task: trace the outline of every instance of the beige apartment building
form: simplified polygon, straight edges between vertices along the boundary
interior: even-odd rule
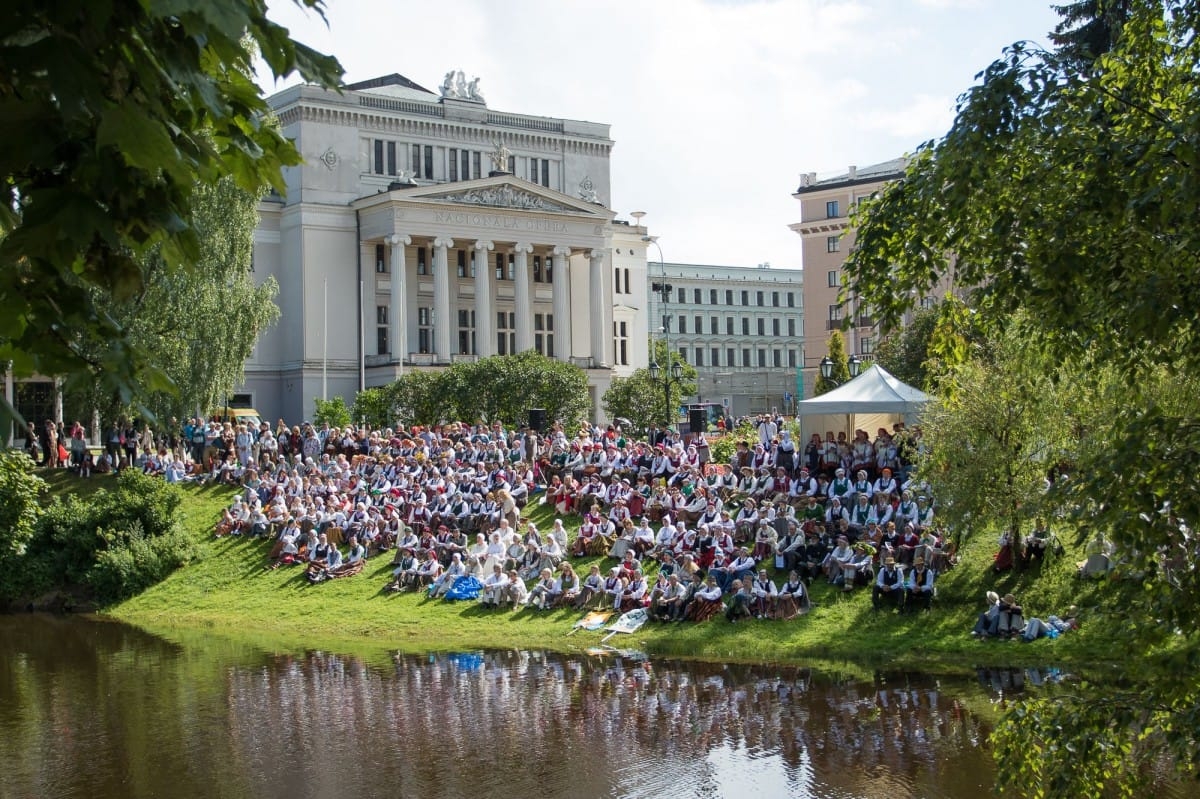
[[[801,221],[788,226],[802,238],[805,376],[806,396],[811,396],[818,374],[818,364],[827,353],[828,340],[832,331],[841,328],[845,319],[850,318],[850,326],[843,331],[847,352],[868,361],[873,359],[880,333],[871,317],[859,315],[852,299],[845,307],[837,301],[843,278],[843,265],[855,242],[854,232],[849,222],[849,214],[863,199],[871,197],[890,181],[902,176],[908,160],[902,157],[866,167],[850,166],[845,173],[819,180],[815,172],[803,175],[799,187],[793,195],[801,204]],[[932,305],[937,295],[922,298],[921,305]]]

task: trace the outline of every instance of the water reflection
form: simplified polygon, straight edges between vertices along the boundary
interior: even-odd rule
[[[818,675],[807,670],[646,661],[619,656],[565,656],[519,651],[395,657],[387,666],[317,651],[295,656],[246,652],[214,639],[213,646],[178,646],[122,625],[79,620],[0,617],[0,750],[7,772],[0,796],[514,797],[518,796],[659,797],[976,797],[991,788],[991,755],[982,748],[991,726],[970,708],[986,708],[995,697],[990,681],[951,681],[909,674],[879,674],[867,681]]]

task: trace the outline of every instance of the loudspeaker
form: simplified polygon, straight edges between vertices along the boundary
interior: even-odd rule
[[[528,427],[535,431],[541,432],[545,426],[546,422],[546,413],[545,409],[537,408],[532,408],[528,410]]]
[[[699,408],[689,408],[688,414],[689,424],[689,431],[693,434],[697,434],[703,432],[707,432],[707,414],[705,408],[701,407]]]

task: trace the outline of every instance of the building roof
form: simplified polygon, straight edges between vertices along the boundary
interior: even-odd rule
[[[439,96],[398,73],[391,74],[349,84],[344,88],[348,90],[399,98],[427,100]]]
[[[902,175],[910,160],[906,155],[879,163],[863,167],[854,167],[842,174],[818,180],[815,172],[802,175],[801,183],[796,194],[818,191],[833,187],[857,185],[898,178]]]

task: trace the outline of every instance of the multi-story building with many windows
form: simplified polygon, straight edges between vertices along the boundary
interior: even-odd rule
[[[613,378],[647,364],[645,228],[620,221],[609,207],[611,138],[606,124],[492,111],[477,84],[452,71],[436,94],[397,74],[351,85],[340,94],[311,86],[290,87],[269,99],[286,136],[294,140],[306,163],[286,171],[287,194],[262,202],[254,255],[256,277],[274,276],[280,285],[281,322],[263,335],[248,365],[240,396],[270,417],[297,419],[311,415],[315,397],[353,396],[360,388],[385,384],[413,368],[436,368],[456,361],[531,350],[575,363],[587,371],[596,418],[604,416],[598,400]]]
[[[649,284],[669,285],[669,292],[650,290],[651,336],[666,337],[670,348],[698,371],[698,395],[684,398],[682,402],[721,402],[736,416],[774,409],[789,413],[797,395],[797,377],[804,362],[804,307],[802,271],[785,269],[663,263],[649,263]]]

